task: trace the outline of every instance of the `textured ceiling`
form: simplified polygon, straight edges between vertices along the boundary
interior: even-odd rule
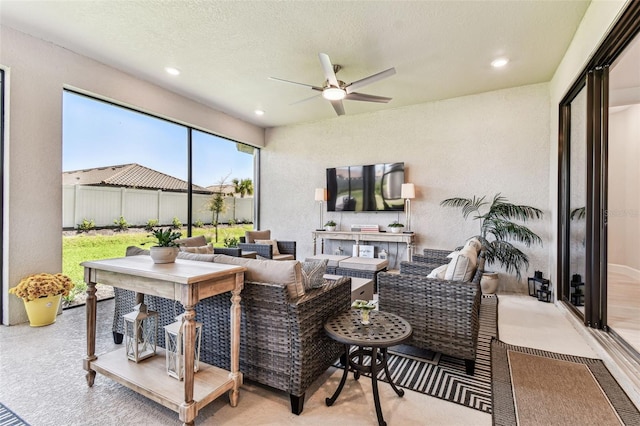
[[[316,94],[309,88],[268,80],[273,77],[320,86],[325,82],[317,53],[327,53],[334,64],[343,65],[337,77],[347,83],[392,67],[396,67],[396,75],[362,88],[359,92],[394,98],[389,104],[344,101],[347,116],[494,90],[549,81],[565,52],[588,6],[590,1],[512,1],[214,1],[208,0],[148,1],[22,1],[0,0],[0,23],[55,43],[247,121],[266,127],[333,118],[339,120],[329,102],[320,97],[297,103]],[[504,69],[494,70],[489,63],[498,56],[510,57],[510,63]],[[182,73],[174,78],[163,71],[168,65],[178,68]],[[254,109],[264,109],[265,116],[255,116]]]

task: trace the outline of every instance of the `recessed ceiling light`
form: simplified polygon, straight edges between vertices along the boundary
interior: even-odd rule
[[[491,65],[495,68],[500,68],[505,66],[510,61],[506,58],[498,58],[491,62]]]
[[[265,114],[265,111],[258,109],[257,109],[254,111],[256,115],[261,116]]]
[[[166,67],[165,70],[168,74],[176,76],[180,74],[180,72],[178,69],[171,67]]]

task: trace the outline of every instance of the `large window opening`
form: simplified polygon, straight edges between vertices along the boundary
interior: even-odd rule
[[[203,235],[213,247],[231,246],[254,222],[253,184],[255,174],[254,165],[258,152],[256,148],[187,126],[67,90],[63,95],[63,271],[73,279],[76,289],[66,302],[67,306],[76,306],[84,301],[83,271],[79,265],[81,261],[124,256],[127,246],[151,245],[150,228],[176,228],[184,237]],[[111,296],[111,288],[98,289],[99,299]]]

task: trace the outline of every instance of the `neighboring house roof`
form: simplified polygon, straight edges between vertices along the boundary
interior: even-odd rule
[[[174,177],[140,165],[135,163],[127,164],[63,172],[63,185],[111,186],[144,189],[151,189],[178,192],[187,192],[187,182]],[[196,185],[192,185],[193,192],[210,194],[212,192],[203,187]]]
[[[236,197],[240,197],[240,194],[235,192],[235,185],[231,184],[226,184],[222,185],[211,185],[206,187],[206,189],[213,193],[217,193],[221,192],[224,194]],[[252,198],[253,195],[246,194],[244,198]]]

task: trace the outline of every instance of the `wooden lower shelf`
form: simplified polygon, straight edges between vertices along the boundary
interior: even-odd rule
[[[171,377],[166,373],[164,349],[158,348],[156,355],[139,363],[128,360],[125,353],[125,347],[99,356],[97,360],[91,362],[90,367],[97,372],[121,384],[178,413],[180,405],[184,403],[184,382]],[[234,383],[230,376],[229,371],[200,362],[198,371],[194,377],[194,400],[198,411],[212,401],[226,392],[233,389]]]

